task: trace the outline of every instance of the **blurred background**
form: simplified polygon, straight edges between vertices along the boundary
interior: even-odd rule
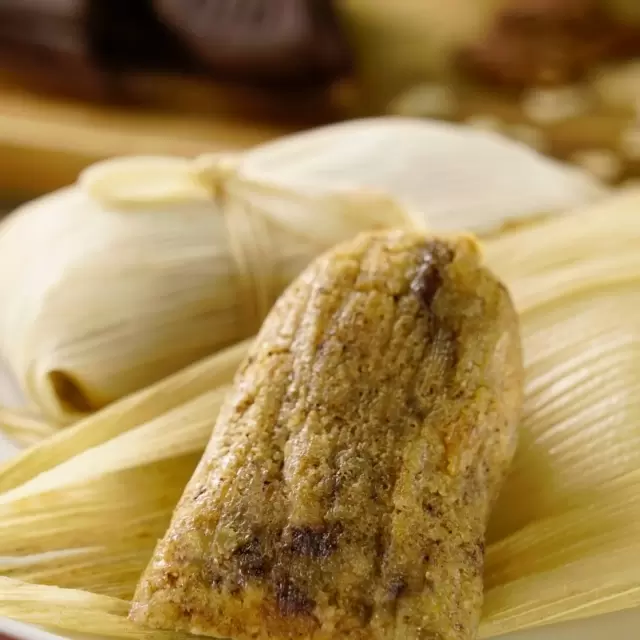
[[[595,487],[632,489],[636,416],[638,411],[635,317],[639,191],[609,203],[610,188],[640,180],[640,0],[0,0],[0,218],[23,202],[73,183],[82,169],[106,157],[140,155],[185,156],[243,150],[290,133],[365,116],[391,115],[459,123],[469,128],[463,136],[454,128],[404,122],[382,131],[368,122],[332,153],[290,151],[275,169],[274,154],[255,152],[244,181],[261,178],[260,188],[239,188],[224,202],[214,168],[224,175],[224,162],[201,167],[206,190],[180,158],[152,159],[131,162],[115,163],[116,188],[100,191],[100,170],[90,188],[66,189],[25,207],[0,228],[0,357],[0,440],[0,459],[86,417],[83,435],[55,455],[81,458],[57,476],[71,504],[92,494],[77,490],[75,473],[88,472],[95,496],[108,500],[96,479],[103,473],[130,492],[134,458],[141,474],[179,457],[187,467],[219,399],[208,392],[227,380],[238,363],[231,358],[150,395],[149,403],[127,405],[116,420],[91,417],[95,411],[254,333],[277,295],[314,256],[360,229],[401,224],[406,213],[388,199],[393,181],[418,219],[437,231],[463,228],[502,235],[494,259],[523,291],[549,292],[549,326],[529,320],[529,349],[544,346],[537,403],[526,426],[537,425],[526,450],[532,473],[545,475],[540,500],[528,500],[533,510],[575,499],[575,507]],[[640,518],[627,515],[631,502],[618,502],[626,517],[589,528],[594,552],[581,575],[562,553],[551,554],[560,570],[556,594],[572,579],[586,600],[567,600],[574,616],[635,602],[625,564]],[[37,480],[29,503],[36,510],[6,526],[1,556],[45,550],[37,540],[25,547],[38,508],[46,521],[48,487],[39,497]],[[370,165],[338,199],[327,187],[319,196],[288,166],[318,172],[317,184],[344,177],[352,141]],[[99,551],[98,566],[107,566],[89,519],[84,530],[63,509],[49,540]],[[586,228],[531,227],[532,236],[517,236],[530,223],[585,206]],[[101,459],[95,478],[87,448],[102,443],[128,448],[123,461]],[[165,506],[168,482],[141,483],[139,505],[154,505],[158,486]],[[596,589],[591,567],[609,566],[605,588],[619,587],[618,599]],[[574,277],[583,268],[577,295],[549,285],[553,269],[562,284]],[[516,589],[522,599],[541,590],[530,552],[531,589]],[[136,515],[131,539],[143,545],[158,538],[157,530],[141,536]],[[12,575],[40,580],[47,572],[26,564]],[[68,571],[76,586],[95,585],[94,575]],[[111,520],[125,495],[118,490],[104,512]],[[506,145],[499,137],[467,135],[471,129],[487,130],[519,143]],[[639,617],[634,612],[621,636],[630,639]],[[62,585],[64,571],[55,565],[47,580]],[[532,609],[520,615],[533,619],[544,608],[532,597]],[[559,477],[558,487],[576,492],[552,498],[552,486]],[[563,541],[578,536],[559,519]],[[11,488],[25,480],[14,469],[8,475]],[[576,249],[572,264],[563,264],[567,247]],[[598,450],[591,475],[584,460]],[[187,194],[180,206],[171,198],[183,188]],[[547,609],[547,620],[561,618],[560,609]],[[152,174],[151,185],[128,185]],[[601,514],[615,514],[601,496]],[[172,477],[177,498],[182,470]],[[279,172],[276,188],[261,188]],[[185,433],[194,439],[193,451],[184,444]],[[526,256],[518,279],[517,256]],[[576,521],[593,522],[591,510]],[[589,439],[574,431],[584,425]],[[162,454],[149,453],[161,441]],[[535,630],[521,638],[541,638]]]
[[[606,181],[617,184],[640,176],[640,2],[634,0],[291,0],[0,0],[0,199],[4,210],[19,201],[72,182],[80,169],[97,159],[120,154],[167,154],[192,155],[206,151],[241,149],[283,134],[342,119],[385,113],[450,120],[495,130],[546,153],[579,165]]]

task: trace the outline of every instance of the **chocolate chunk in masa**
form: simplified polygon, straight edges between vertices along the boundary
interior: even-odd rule
[[[454,257],[453,251],[445,244],[441,242],[430,242],[426,247],[423,256],[423,261],[418,270],[416,275],[411,284],[411,290],[426,307],[430,307],[436,294],[443,282],[443,276],[444,268],[452,262]]]
[[[399,599],[406,591],[408,587],[407,581],[402,577],[396,577],[390,581],[387,591],[390,599],[395,600]]]
[[[262,547],[258,538],[256,537],[240,547],[233,554],[238,566],[240,573],[245,577],[249,577],[258,578],[263,577],[269,572],[269,562],[263,551]]]
[[[85,19],[91,53],[100,68],[113,71],[160,70],[191,71],[195,66],[184,46],[174,34],[158,18],[150,0],[131,2],[131,0],[83,0]]]
[[[336,550],[338,543],[339,527],[319,527],[304,526],[291,529],[291,542],[290,547],[293,552],[298,554],[315,558],[327,558]]]

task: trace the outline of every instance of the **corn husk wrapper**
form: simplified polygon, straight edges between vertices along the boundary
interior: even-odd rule
[[[390,194],[416,217],[430,229],[439,232],[468,230],[481,234],[499,231],[506,226],[525,222],[542,215],[562,212],[603,196],[609,191],[585,173],[542,156],[525,146],[494,133],[442,122],[395,117],[389,117],[349,122],[291,136],[256,148],[238,160],[240,174],[256,180],[266,179],[295,190],[381,191]]]
[[[21,447],[28,447],[37,443],[56,433],[58,430],[56,426],[45,421],[38,415],[26,410],[19,409],[17,410],[4,407],[0,407],[0,431],[11,440],[12,443]]]
[[[481,637],[488,638],[554,623],[567,622],[589,639],[591,617],[640,608],[640,331],[640,217],[640,192],[630,192],[569,216],[548,221],[486,243],[486,260],[509,286],[521,316],[527,371],[526,396],[520,448],[491,523],[485,571],[486,595]],[[158,538],[165,530],[173,508],[206,443],[233,369],[246,349],[246,343],[201,363],[211,385],[203,389],[192,367],[57,434],[0,469],[0,571],[7,579],[0,583],[0,614],[70,632],[96,630],[108,637],[151,637],[148,631],[132,627],[126,620],[126,604]],[[183,403],[167,402],[167,391],[182,388]],[[64,616],[55,608],[66,602]],[[524,638],[544,638],[533,631]]]
[[[522,146],[495,135],[424,121],[390,118],[340,124],[270,143],[239,156],[208,156],[192,161],[175,158],[123,158],[96,165],[83,172],[76,185],[27,204],[0,227],[0,351],[29,400],[49,419],[64,425],[158,380],[203,357],[254,333],[278,294],[316,254],[362,230],[382,227],[425,226],[436,230],[471,229],[480,232],[494,230],[506,222],[559,211],[602,196],[605,189],[581,173],[545,159]]]

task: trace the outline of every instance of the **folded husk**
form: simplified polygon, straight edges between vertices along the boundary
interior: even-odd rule
[[[486,261],[507,281],[521,315],[527,370],[527,393],[520,446],[511,475],[493,515],[485,570],[486,596],[481,637],[486,638],[544,624],[604,614],[640,605],[640,399],[640,263],[635,254],[640,242],[640,192],[631,192],[563,219],[552,220],[485,244]],[[0,569],[12,579],[0,582],[0,614],[68,631],[100,629],[113,637],[148,637],[125,621],[126,605],[93,594],[129,599],[141,568],[167,524],[173,508],[209,436],[224,388],[229,381],[246,345],[239,345],[235,351],[201,365],[209,374],[210,386],[194,383],[193,367],[139,394],[118,403],[72,427],[66,450],[58,434],[51,439],[57,467],[46,460],[47,443],[40,446],[40,454],[0,467],[3,494],[0,498]],[[174,404],[167,404],[168,388],[198,388]],[[60,591],[39,585],[24,587],[20,579],[87,591]],[[52,605],[69,597],[64,616]],[[75,553],[61,558],[40,553],[71,550]]]
[[[229,382],[245,355],[249,341],[245,341],[228,348],[116,403],[45,440],[0,466],[0,495],[26,482],[74,456],[108,441],[148,421],[195,399],[205,393]]]
[[[423,121],[392,118],[350,122],[286,138],[236,156],[208,156],[192,161],[170,157],[122,158],[98,164],[81,173],[77,184],[23,206],[0,226],[0,351],[26,395],[52,423],[69,424],[255,332],[278,294],[318,252],[365,229],[427,225],[434,230],[466,229],[493,231],[507,221],[556,212],[601,197],[606,190],[585,175],[547,160],[527,148],[492,134]]]
[[[55,426],[45,421],[35,414],[25,410],[15,409],[0,407],[0,432],[4,433],[14,442],[24,447],[33,445],[56,433],[58,430]]]

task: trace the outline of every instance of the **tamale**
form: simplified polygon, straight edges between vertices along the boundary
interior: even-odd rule
[[[522,360],[517,317],[506,289],[482,264],[476,243],[468,237],[445,239],[398,231],[362,235],[322,256],[293,283],[275,305],[235,379],[204,456],[177,507],[165,538],[161,540],[136,592],[130,614],[133,620],[154,627],[243,640],[250,638],[418,638],[434,640],[468,640],[475,637],[481,610],[485,530],[489,512],[514,452],[522,392]]]

